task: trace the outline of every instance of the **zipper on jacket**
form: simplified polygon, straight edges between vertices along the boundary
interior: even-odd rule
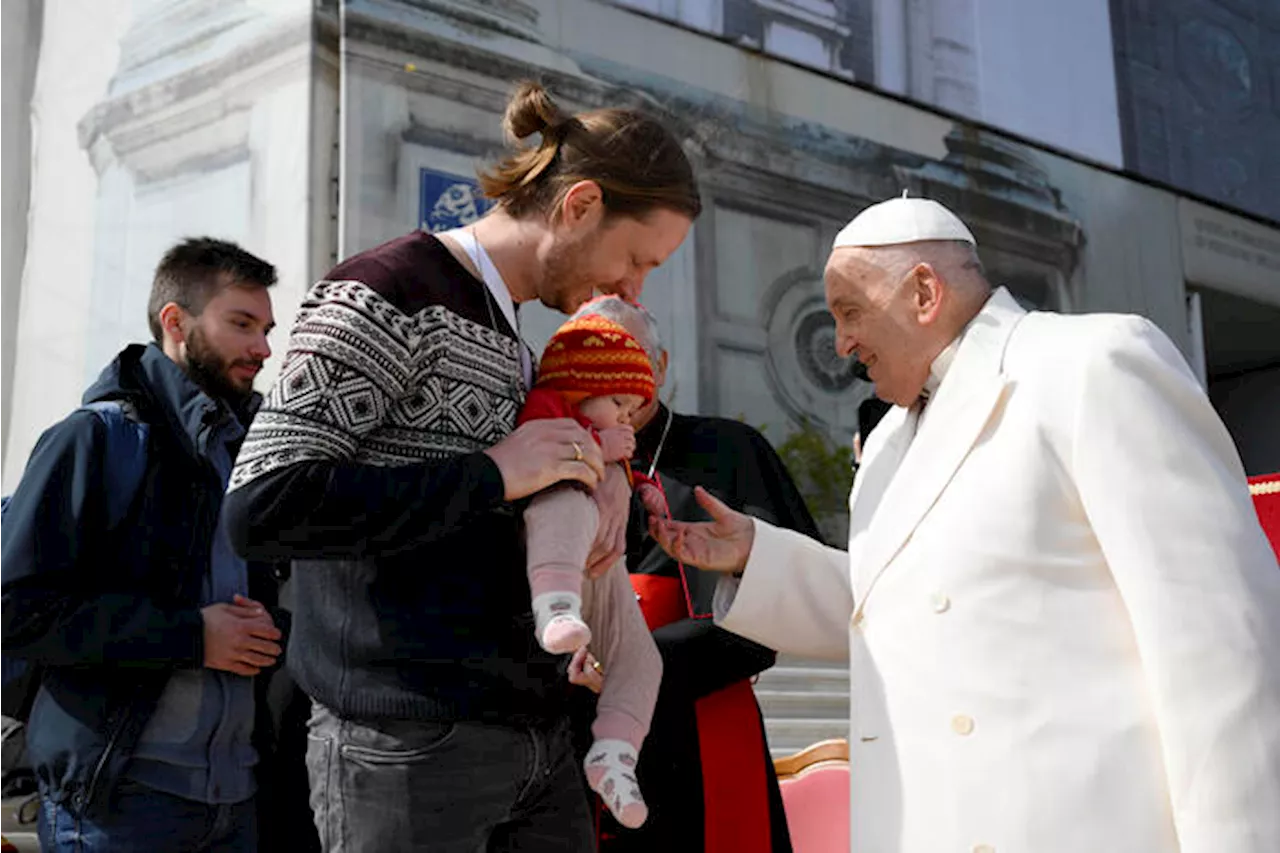
[[[78,810],[83,814],[92,802],[96,786],[107,761],[114,749],[117,741],[128,719],[127,712],[115,727],[102,754],[99,759],[90,778],[88,785],[79,796]]]

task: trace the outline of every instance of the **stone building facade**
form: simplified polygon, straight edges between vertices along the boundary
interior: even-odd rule
[[[73,15],[64,3],[48,0],[31,103],[44,125],[28,138],[34,161],[22,277],[5,273],[4,487],[11,489],[39,432],[74,406],[88,379],[122,343],[146,337],[144,309],[151,271],[165,246],[190,233],[234,238],[278,265],[276,354],[260,381],[271,383],[300,296],[336,260],[418,227],[435,230],[474,220],[487,209],[474,184],[475,168],[501,151],[500,113],[515,80],[542,80],[569,109],[632,104],[659,114],[681,137],[699,172],[706,209],[683,246],[650,277],[644,294],[673,356],[667,395],[680,410],[744,418],[777,442],[808,421],[835,447],[848,446],[859,403],[871,390],[833,350],[833,323],[825,310],[820,276],[834,234],[860,208],[906,191],[948,203],[971,225],[990,275],[1032,309],[1144,313],[1169,334],[1205,382],[1253,471],[1280,470],[1280,386],[1265,368],[1280,359],[1280,227],[970,124],[1003,95],[982,85],[982,57],[971,49],[991,23],[971,0],[726,0],[714,3],[659,0],[103,0]],[[758,688],[780,696],[768,722],[775,747],[782,751],[841,729],[840,675],[784,665]],[[528,305],[521,312],[526,337],[538,349],[559,321],[548,309]],[[878,79],[889,88],[928,93],[946,112],[923,108],[860,85]],[[776,709],[797,707],[784,693],[817,690],[800,719]]]
[[[885,72],[875,48],[887,12],[872,0],[727,0],[709,4],[662,0],[324,0],[141,0],[115,4],[118,36],[99,95],[88,103],[69,132],[91,172],[74,187],[35,187],[32,208],[69,196],[88,206],[71,247],[41,240],[56,226],[35,219],[16,334],[5,333],[14,373],[5,390],[7,483],[42,427],[71,405],[80,386],[123,341],[144,334],[142,310],[151,269],[164,246],[186,233],[209,232],[239,240],[281,266],[275,305],[285,328],[306,286],[337,259],[415,227],[440,228],[483,213],[474,168],[500,150],[499,115],[514,80],[540,78],[572,109],[624,102],[654,110],[677,130],[697,162],[708,204],[686,245],[654,275],[646,294],[672,349],[674,401],[682,408],[742,417],[781,438],[803,418],[845,443],[866,388],[830,350],[831,323],[822,306],[820,273],[832,235],[857,209],[905,190],[944,200],[973,226],[989,270],[1029,305],[1059,310],[1132,310],[1159,321],[1209,380],[1209,357],[1237,335],[1239,318],[1217,293],[1275,307],[1280,300],[1264,273],[1277,255],[1273,228],[1218,209],[1190,217],[1176,195],[849,84]],[[908,44],[964,44],[956,33],[986,26],[969,0],[904,7]],[[970,60],[930,49],[909,64],[943,105],[963,115],[967,90],[982,100]],[[65,287],[74,304],[74,339],[62,338],[67,305],[40,296],[61,269],[89,276]],[[556,318],[534,306],[524,311],[532,344],[549,334]],[[42,73],[55,74],[62,57],[42,56]]]

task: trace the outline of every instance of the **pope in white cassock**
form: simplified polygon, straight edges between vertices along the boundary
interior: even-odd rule
[[[1177,350],[1153,324],[1137,316],[1026,313],[1004,289],[990,290],[967,227],[936,201],[902,198],[869,207],[839,234],[824,276],[841,356],[858,355],[883,399],[897,404],[870,435],[852,494],[848,553],[734,512],[704,493],[698,496],[715,521],[698,524],[651,520],[651,532],[672,555],[702,568],[729,572],[718,589],[717,617],[722,627],[789,654],[849,660],[851,680],[852,849],[858,853],[1278,853],[1280,849],[1280,570],[1259,526],[1233,442]]]

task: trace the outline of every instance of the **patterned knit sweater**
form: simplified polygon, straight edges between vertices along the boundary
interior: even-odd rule
[[[558,717],[566,689],[562,660],[540,650],[533,638],[519,511],[503,501],[503,479],[483,450],[512,431],[523,396],[517,338],[485,288],[434,237],[417,231],[346,260],[310,290],[299,312],[280,375],[247,435],[231,480],[226,509],[236,548],[249,557],[293,560],[296,603],[288,655],[289,667],[307,694],[346,717],[546,723]]]

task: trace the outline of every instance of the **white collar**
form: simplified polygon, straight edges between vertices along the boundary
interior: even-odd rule
[[[923,391],[922,396],[929,397],[934,395],[944,379],[954,360],[963,336],[963,331],[937,356],[931,365],[929,375],[926,380]]]
[[[965,326],[960,332],[935,359],[932,364],[922,392],[922,397],[927,399],[935,394],[949,371],[955,359],[961,344],[976,319],[986,311],[991,300],[990,296],[981,309]],[[995,290],[990,294],[994,296]]]
[[[518,329],[514,301],[506,284],[487,252],[469,228],[457,228],[436,236],[447,236],[457,242],[468,256],[479,273],[481,278],[494,298],[513,331]]]
[[[468,256],[480,274],[481,278],[516,336],[525,388],[531,387],[532,379],[532,365],[528,350],[521,337],[516,312],[516,307],[509,289],[485,248],[479,242],[473,231],[467,228],[450,229],[437,237],[446,236],[457,242]]]

